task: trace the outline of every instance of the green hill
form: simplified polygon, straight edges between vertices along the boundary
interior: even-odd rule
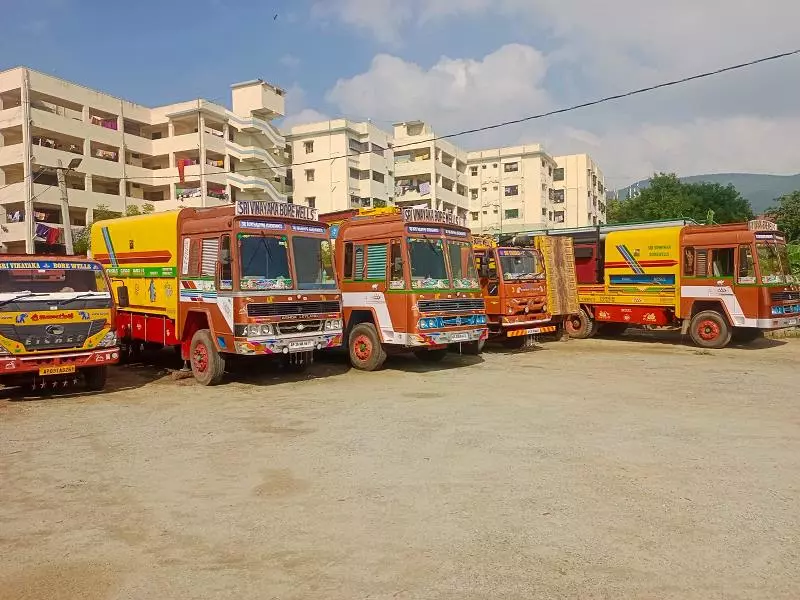
[[[761,214],[774,204],[775,199],[783,195],[800,189],[800,174],[792,175],[774,175],[739,173],[728,173],[726,174],[713,174],[689,176],[679,178],[686,183],[697,183],[701,182],[718,183],[725,185],[732,184],[750,203],[754,213]],[[637,186],[641,188],[647,187],[649,180],[643,180],[619,191],[619,198],[627,198],[631,189]]]

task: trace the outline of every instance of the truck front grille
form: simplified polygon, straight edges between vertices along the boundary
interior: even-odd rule
[[[20,325],[12,325],[8,324],[0,325],[0,335],[9,339],[22,343],[27,351],[55,350],[81,348],[87,339],[97,334],[104,328],[106,321],[103,319],[80,323],[52,324]],[[56,326],[63,328],[63,332],[55,334],[47,329]]]
[[[800,300],[800,291],[787,291],[783,292],[772,293],[772,301],[785,301]]]
[[[267,303],[252,303],[247,305],[247,312],[249,317],[289,316],[340,312],[340,306],[338,302],[334,301],[312,301],[308,302],[289,302]]]
[[[418,300],[418,308],[420,313],[437,312],[453,312],[485,310],[484,300],[480,298],[463,298],[459,299],[433,300]]]
[[[324,321],[318,320],[314,320],[310,321],[295,321],[276,323],[278,334],[312,333],[321,331],[324,325]]]

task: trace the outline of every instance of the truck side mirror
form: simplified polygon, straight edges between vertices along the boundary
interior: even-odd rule
[[[127,287],[123,285],[117,288],[117,303],[119,307],[124,308],[130,306],[129,295],[129,291]]]

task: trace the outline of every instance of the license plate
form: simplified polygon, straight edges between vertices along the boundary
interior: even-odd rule
[[[74,373],[76,369],[74,365],[66,365],[62,366],[40,367],[39,370],[39,376],[52,375],[56,375]]]
[[[313,339],[308,341],[297,341],[289,342],[289,350],[302,350],[313,349],[315,345]]]
[[[451,341],[455,342],[469,340],[469,333],[452,333],[450,337]]]
[[[527,329],[525,332],[526,335],[532,335],[537,334],[542,332],[542,328],[530,328],[532,329]]]

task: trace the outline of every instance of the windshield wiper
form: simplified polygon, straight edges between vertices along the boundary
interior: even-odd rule
[[[83,293],[71,298],[60,300],[58,304],[65,304],[71,302],[75,300],[86,298],[95,297],[95,294],[100,294],[104,292],[86,292],[88,293]]]
[[[36,293],[25,291],[19,295],[12,298],[0,301],[0,306],[4,306],[10,303],[15,302],[22,299],[31,297],[46,296],[50,294],[46,293]]]

